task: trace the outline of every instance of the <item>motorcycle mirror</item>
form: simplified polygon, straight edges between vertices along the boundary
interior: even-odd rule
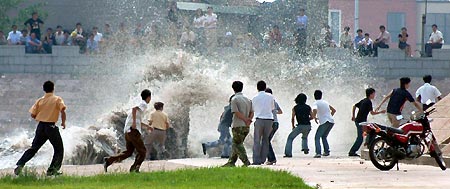
[[[403,118],[403,116],[401,115],[399,115],[397,116],[396,117],[397,120],[402,120]]]

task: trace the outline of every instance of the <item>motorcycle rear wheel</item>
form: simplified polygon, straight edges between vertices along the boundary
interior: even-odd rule
[[[369,148],[369,154],[371,161],[374,165],[377,168],[383,171],[387,171],[393,168],[398,162],[398,160],[394,157],[387,154],[387,149],[391,146],[382,138],[376,138],[371,144]],[[387,156],[391,156],[389,160],[386,160]]]

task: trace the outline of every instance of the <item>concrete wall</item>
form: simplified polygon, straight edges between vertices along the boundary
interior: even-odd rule
[[[375,77],[379,77],[389,79],[394,79],[402,77],[421,77],[428,74],[432,75],[435,78],[450,78],[450,50],[444,49],[437,49],[433,50],[433,57],[427,58],[414,58],[406,56],[404,52],[398,49],[379,49],[379,57],[366,57],[359,59],[370,65],[373,71],[372,74]],[[340,48],[329,48],[324,51],[325,55],[334,59],[341,59],[347,57],[341,55],[350,53],[348,50]]]
[[[53,54],[25,54],[24,50],[24,46],[0,46],[0,73],[31,73],[54,74],[61,74],[78,75],[88,73],[95,67],[95,62],[102,58],[102,56],[91,56],[83,55],[78,53],[78,47],[64,46],[53,46]],[[366,62],[371,65],[374,70],[373,75],[377,77],[394,78],[404,76],[415,77],[430,74],[436,77],[445,78],[450,77],[450,49],[433,49],[433,57],[427,58],[414,58],[406,56],[404,51],[396,49],[379,49],[379,57],[364,57],[357,60]],[[336,59],[345,58],[349,56],[341,56],[350,53],[348,50],[340,48],[329,48],[324,50],[324,55]]]
[[[25,46],[0,46],[0,73],[34,73],[57,74],[77,74],[85,72],[89,66],[91,57],[85,56],[79,54],[79,47],[71,46],[53,46],[53,54],[25,54]]]
[[[380,77],[391,78],[397,78],[403,76],[414,77],[418,77],[429,74],[436,78],[443,78],[450,77],[450,51],[446,50],[434,50],[433,58],[413,58],[405,56],[403,51],[395,49],[388,50],[384,50],[380,51],[379,59],[373,59],[369,62],[375,69],[376,75]]]

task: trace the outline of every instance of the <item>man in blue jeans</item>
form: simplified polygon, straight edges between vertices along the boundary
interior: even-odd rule
[[[363,99],[359,102],[354,105],[352,111],[352,121],[354,121],[357,129],[357,137],[353,145],[350,150],[348,155],[350,156],[354,156],[358,157],[361,156],[356,153],[359,149],[363,141],[362,131],[362,127],[359,124],[363,122],[367,122],[367,118],[369,113],[371,113],[371,115],[375,115],[386,112],[385,110],[381,111],[373,111],[372,101],[375,97],[375,91],[373,88],[369,88],[367,89],[366,90],[366,98]],[[358,113],[356,117],[355,116],[355,112],[357,107],[358,109]]]
[[[220,136],[218,140],[212,142],[202,143],[202,147],[204,155],[206,155],[207,149],[212,148],[219,147],[222,143],[223,147],[221,155],[221,158],[229,158],[230,156],[231,151],[232,139],[230,132],[230,128],[232,123],[232,119],[233,115],[231,111],[231,104],[228,104],[228,105],[224,107],[224,111],[221,116],[220,121],[218,128],[219,133],[220,131]],[[234,96],[233,94],[230,98],[229,102],[231,103],[231,101]]]
[[[272,140],[275,133],[278,129],[279,128],[279,124],[277,116],[277,114],[281,114],[283,113],[282,110],[279,105],[276,101],[274,101],[275,109],[272,111],[274,119],[272,126],[272,130],[269,136],[269,153],[267,157],[268,161],[265,163],[268,165],[272,165],[276,164],[277,161],[276,158],[272,145],[271,140]],[[270,94],[273,94],[272,90],[269,88],[268,88],[264,91]]]
[[[292,144],[294,139],[300,134],[302,134],[302,150],[305,154],[309,153],[308,143],[307,139],[309,134],[311,130],[311,124],[310,120],[312,119],[312,111],[310,106],[306,104],[307,98],[305,94],[302,93],[297,96],[295,100],[296,104],[292,110],[292,116],[291,120],[292,126],[292,131],[289,135],[286,143],[285,150],[285,158],[289,158],[292,157]],[[295,128],[295,118],[298,124]]]
[[[313,105],[313,114],[312,116],[317,124],[320,124],[316,132],[315,139],[315,148],[316,154],[313,158],[321,158],[322,155],[325,156],[329,156],[330,154],[329,145],[327,139],[327,137],[332,128],[334,124],[334,120],[333,117],[336,112],[336,111],[327,101],[323,100],[322,99],[322,91],[318,90],[316,90],[314,94],[315,99],[316,101]],[[322,141],[324,149],[324,153],[322,154],[321,153],[321,148],[320,139],[322,139]]]

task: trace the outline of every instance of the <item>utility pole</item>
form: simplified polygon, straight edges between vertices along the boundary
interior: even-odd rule
[[[354,18],[355,16],[354,21],[354,32],[355,34],[357,29],[358,31],[359,27],[359,0],[355,0],[355,11],[354,15],[355,13]]]
[[[421,56],[424,56],[425,54],[425,27],[426,23],[427,9],[428,0],[425,0],[425,11],[423,15],[422,16],[422,29],[421,46]]]

